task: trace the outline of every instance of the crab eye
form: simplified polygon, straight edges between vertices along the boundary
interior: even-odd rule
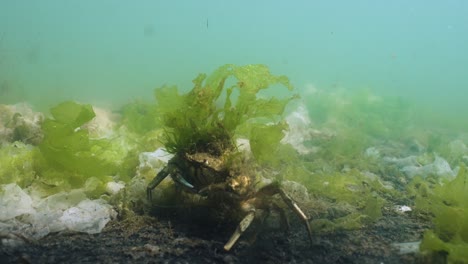
[[[207,159],[204,159],[203,163],[206,165],[209,165],[209,163]]]

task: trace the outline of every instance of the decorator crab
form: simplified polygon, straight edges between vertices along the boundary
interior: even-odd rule
[[[161,170],[148,186],[147,193],[150,200],[151,198],[152,190],[169,175],[178,185],[182,187],[182,191],[193,193],[215,202],[213,210],[218,210],[218,213],[226,217],[234,217],[238,215],[242,215],[242,219],[231,237],[223,248],[228,251],[234,245],[241,235],[249,226],[255,218],[259,218],[262,223],[271,211],[277,211],[281,218],[281,222],[289,229],[288,219],[282,207],[271,198],[278,194],[286,204],[303,222],[311,240],[311,231],[307,217],[297,204],[293,201],[289,195],[285,193],[278,183],[271,183],[258,189],[255,188],[257,183],[255,178],[246,165],[242,157],[232,157],[229,152],[219,156],[204,152],[190,153],[180,153],[170,160],[166,167]]]
[[[175,155],[149,184],[147,190],[148,197],[151,199],[152,190],[158,186],[167,176],[171,177],[182,194],[190,194],[210,203],[217,214],[225,218],[240,221],[236,229],[224,247],[225,250],[230,250],[245,230],[250,226],[254,219],[263,222],[272,211],[278,212],[282,223],[288,227],[286,214],[279,200],[272,197],[279,196],[282,200],[303,222],[311,240],[311,232],[307,216],[281,187],[278,181],[261,186],[254,169],[259,161],[266,161],[276,158],[274,154],[286,128],[281,116],[287,103],[297,97],[293,96],[282,99],[257,97],[257,93],[271,85],[282,86],[292,89],[286,76],[272,76],[265,65],[250,65],[244,66],[224,65],[208,77],[202,73],[193,81],[195,86],[190,92],[181,95],[175,87],[163,87],[156,90],[157,112],[165,131],[165,149]],[[239,151],[234,142],[240,135],[250,139],[252,155]],[[225,89],[225,84],[231,85]]]

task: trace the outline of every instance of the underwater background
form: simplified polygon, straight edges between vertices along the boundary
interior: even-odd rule
[[[210,72],[224,63],[244,64],[261,63],[268,65],[273,72],[284,74],[290,78],[297,90],[306,91],[312,87],[323,90],[350,89],[367,89],[381,95],[394,95],[424,103],[438,111],[460,114],[467,110],[468,79],[466,75],[468,62],[468,53],[464,51],[468,44],[467,2],[462,0],[436,1],[297,1],[292,2],[274,1],[141,1],[137,3],[122,1],[1,1],[0,6],[0,103],[26,101],[39,107],[51,105],[65,99],[73,99],[85,102],[114,104],[148,96],[156,86],[167,83],[191,88],[191,78],[200,72]]]
[[[263,243],[255,254],[243,245],[235,245],[236,258],[258,263],[257,255],[268,256],[272,262],[315,262],[402,263],[437,261],[452,263],[468,263],[468,105],[468,17],[468,2],[460,0],[436,1],[247,1],[36,1],[0,1],[0,229],[1,245],[11,244],[21,254],[34,251],[34,245],[26,246],[16,234],[33,239],[48,239],[48,234],[67,231],[107,235],[147,227],[145,217],[164,207],[182,207],[173,183],[167,178],[153,190],[153,200],[147,198],[147,186],[176,154],[210,154],[215,163],[239,155],[254,189],[263,184],[277,183],[304,211],[313,232],[311,249],[301,224],[293,221],[293,250],[281,244],[272,251],[267,242],[277,243],[279,234],[264,235]],[[216,237],[204,241],[207,248],[192,250],[190,237],[183,251],[189,261],[191,254],[205,254],[214,264],[222,254],[210,255],[226,237],[219,231]],[[165,228],[155,228],[149,236],[127,242],[148,255],[146,246],[156,242],[153,233]],[[115,220],[135,220],[137,228],[116,227]],[[6,247],[0,247],[0,261],[16,255]],[[236,176],[243,176],[231,159],[228,170]],[[150,255],[173,250],[170,242]],[[100,232],[112,220],[109,233]],[[116,254],[116,263],[128,256]],[[163,239],[171,240],[171,236],[161,232]],[[49,254],[56,251],[52,242]],[[118,245],[111,250],[122,252]]]

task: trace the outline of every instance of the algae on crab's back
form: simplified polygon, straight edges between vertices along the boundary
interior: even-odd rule
[[[242,136],[251,138],[261,132],[264,137],[259,137],[252,141],[251,145],[256,156],[267,155],[279,142],[281,138],[277,136],[270,137],[279,133],[285,128],[282,126],[272,125],[265,129],[266,122],[278,125],[285,107],[295,96],[291,96],[284,99],[272,98],[259,98],[258,93],[262,90],[270,89],[273,85],[280,85],[291,91],[292,87],[287,77],[272,75],[266,65],[253,65],[239,66],[228,64],[220,67],[210,75],[200,74],[193,80],[194,88],[186,94],[180,94],[175,86],[166,86],[156,89],[155,93],[162,125],[166,128],[165,145],[169,151],[174,153],[180,151],[188,152],[203,151],[219,154],[220,150],[233,148],[235,136]],[[233,98],[233,93],[238,94],[237,98]]]

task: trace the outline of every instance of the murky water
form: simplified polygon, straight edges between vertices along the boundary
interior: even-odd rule
[[[97,232],[115,215],[114,209],[120,213],[127,209],[111,203],[132,198],[136,210],[148,205],[144,196],[146,184],[165,163],[156,159],[154,151],[160,146],[161,124],[154,120],[154,89],[163,85],[177,85],[182,92],[193,88],[192,80],[200,73],[210,73],[223,64],[266,64],[274,75],[286,75],[301,98],[290,104],[283,116],[290,128],[273,156],[288,166],[280,166],[272,175],[281,175],[285,186],[311,218],[311,224],[319,239],[327,240],[324,234],[338,230],[354,232],[364,226],[384,226],[391,226],[395,214],[409,226],[415,226],[410,236],[393,230],[372,237],[377,243],[373,254],[392,244],[407,243],[434,250],[425,231],[432,221],[441,233],[449,261],[466,261],[468,209],[465,202],[468,155],[468,122],[466,118],[468,93],[468,2],[461,0],[435,1],[263,1],[124,1],[1,1],[0,6],[0,183],[1,206],[9,213],[2,215],[3,232],[20,230],[37,237],[45,236],[50,229],[84,231],[57,221],[52,229],[49,219],[21,218],[21,226],[14,219],[26,214],[43,213],[40,208],[54,209],[55,222],[71,211],[89,212],[82,200],[105,205],[104,223]],[[49,109],[66,100],[94,105],[95,119],[91,108],[69,102],[56,109],[54,119],[50,119]],[[128,188],[129,198],[118,197],[105,201],[95,199],[102,195],[117,195],[122,188]],[[80,197],[64,205],[60,203],[66,193],[79,188]],[[268,95],[284,97],[287,90],[274,86]],[[408,212],[413,210],[425,215],[425,222]],[[338,247],[343,255],[347,255],[346,241]],[[394,260],[399,254],[386,252],[384,257]],[[248,140],[236,134],[246,147],[250,147]],[[33,223],[43,229],[37,230],[26,229]],[[81,114],[65,116],[71,108]],[[11,197],[19,197],[15,203],[9,203]],[[447,225],[446,214],[454,221]],[[395,208],[410,208],[403,213]],[[251,134],[251,140],[262,137]],[[77,138],[84,140],[72,145]],[[228,85],[236,84],[229,78]]]
[[[155,87],[164,84],[176,84],[189,90],[191,79],[200,72],[209,72],[225,63],[243,64],[260,63],[268,65],[275,73],[289,76],[297,89],[303,90],[312,85],[318,89],[331,90],[339,88],[352,90],[368,89],[384,95],[396,95],[427,103],[440,110],[466,111],[465,102],[468,97],[468,79],[466,75],[468,56],[464,49],[468,44],[468,23],[465,15],[468,5],[465,1],[393,1],[389,3],[371,1],[323,2],[298,1],[294,3],[263,1],[240,1],[230,2],[208,1],[142,1],[138,4],[110,1],[67,2],[48,0],[28,2],[4,1],[0,5],[0,103],[25,100],[36,105],[49,105],[68,98],[101,103],[120,103],[137,98],[147,98]]]

